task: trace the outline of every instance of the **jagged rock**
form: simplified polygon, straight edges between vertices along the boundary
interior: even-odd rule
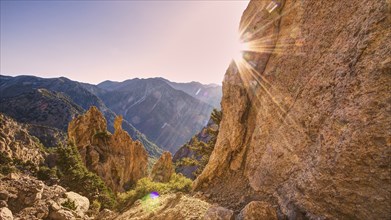
[[[143,146],[139,141],[133,141],[126,131],[121,128],[122,118],[120,116],[115,119],[114,125],[115,129],[114,134],[110,134],[107,130],[106,125],[106,121],[101,112],[95,107],[91,107],[85,114],[78,117],[71,121],[68,128],[68,132],[69,140],[73,141],[77,146],[82,157],[83,161],[88,169],[96,173],[102,178],[105,183],[115,191],[122,191],[130,185],[134,184],[138,180],[146,175],[148,155]]]
[[[7,207],[3,207],[1,208],[0,209],[0,219],[3,220],[13,220],[13,216],[11,210],[10,211]]]
[[[391,143],[390,76],[391,36],[389,30],[391,26],[390,5],[388,0],[368,1],[355,0],[347,1],[311,1],[278,0],[274,1],[251,1],[242,18],[241,25],[242,38],[249,46],[261,51],[244,53],[244,59],[230,65],[224,78],[222,106],[223,116],[216,145],[208,164],[194,184],[194,189],[219,194],[214,198],[221,205],[240,211],[251,198],[261,198],[273,205],[278,205],[282,213],[288,216],[302,216],[313,219],[386,219],[390,218],[391,202],[390,149]],[[243,195],[245,199],[243,204],[235,205]]]
[[[38,139],[30,135],[27,130],[23,128],[20,124],[16,122],[12,119],[1,113],[0,114],[0,152],[10,158],[20,160],[24,162],[30,162],[37,166],[43,162],[44,153],[42,149]]]
[[[206,212],[202,219],[205,220],[234,220],[234,213],[233,211],[223,207],[213,205],[215,206],[211,206]]]
[[[278,220],[277,215],[275,210],[269,203],[257,201],[253,201],[249,203],[248,203],[242,210],[238,216],[237,220]]]
[[[167,182],[171,179],[170,178],[174,171],[174,169],[172,161],[172,156],[170,152],[164,152],[157,162],[154,165],[152,169],[151,176],[152,180],[156,182]]]

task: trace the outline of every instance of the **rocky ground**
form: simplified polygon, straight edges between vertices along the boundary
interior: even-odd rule
[[[58,185],[49,186],[31,176],[23,174],[11,173],[10,175],[4,176],[0,174],[0,219],[8,220],[27,219],[31,220],[38,219],[68,220],[73,219],[91,219],[91,210],[89,214],[88,212],[90,205],[89,199],[73,192],[68,192],[62,187]],[[67,205],[67,202],[74,204],[74,208]]]

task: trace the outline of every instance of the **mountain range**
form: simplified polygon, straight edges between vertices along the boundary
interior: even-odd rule
[[[77,82],[64,77],[47,79],[33,76],[22,76],[12,77],[1,75],[0,80],[0,111],[23,123],[44,128],[45,132],[35,132],[36,136],[46,145],[51,146],[58,144],[58,138],[48,138],[48,130],[57,129],[60,133],[66,131],[69,121],[74,117],[81,114],[92,106],[96,106],[103,114],[107,121],[109,131],[113,133],[113,124],[116,115],[124,115],[123,128],[130,134],[132,138],[141,141],[150,155],[157,156],[161,154],[163,149],[168,150],[174,153],[181,145],[187,141],[205,125],[211,111],[221,99],[221,86],[197,84],[199,90],[208,91],[203,99],[197,96],[200,92],[193,93],[196,83],[174,83],[162,78],[132,79],[121,82],[105,81],[97,85]]]

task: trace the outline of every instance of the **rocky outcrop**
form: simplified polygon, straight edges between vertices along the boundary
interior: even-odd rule
[[[269,204],[265,202],[256,201],[252,201],[245,206],[238,216],[237,220],[278,220],[278,218],[276,212],[273,207]]]
[[[148,155],[143,146],[139,141],[133,141],[126,131],[122,130],[122,117],[117,117],[114,122],[115,134],[110,134],[107,130],[106,121],[101,112],[95,107],[91,107],[85,114],[78,117],[71,121],[68,128],[68,134],[69,140],[75,143],[78,148],[84,163],[88,169],[98,174],[104,181],[107,185],[115,191],[122,191],[129,186],[134,184],[138,180],[146,175]]]
[[[223,116],[215,149],[205,170],[195,181],[194,188],[212,194],[212,198],[223,205],[239,211],[252,200],[266,201],[279,207],[280,211],[290,219],[304,218],[319,219],[387,219],[391,208],[391,179],[390,175],[391,117],[390,109],[391,61],[391,32],[390,2],[385,0],[373,1],[305,1],[252,1],[244,13],[241,23],[241,32],[251,51],[244,53],[243,59],[231,64],[224,78],[222,106]]]
[[[156,163],[155,163],[153,167],[150,175],[153,181],[158,182],[167,182],[171,179],[170,178],[174,171],[174,169],[172,161],[172,157],[171,153],[166,151],[166,153],[165,151]]]
[[[21,125],[16,122],[12,119],[0,113],[0,153],[10,158],[19,160],[25,163],[30,162],[37,166],[44,161],[44,152],[40,143],[38,139],[30,135],[26,129]]]
[[[48,186],[33,177],[23,174],[11,173],[13,174],[5,177],[0,177],[0,204],[4,207],[0,207],[0,219],[52,219],[54,220],[59,219],[63,220],[80,219],[90,219],[86,214],[89,207],[84,205],[79,209],[80,202],[75,202],[76,210],[73,210],[63,205],[64,200],[71,198],[80,198],[81,196],[75,193],[67,192],[63,187],[56,185]],[[72,197],[68,196],[72,193]],[[89,202],[84,196],[84,197]]]

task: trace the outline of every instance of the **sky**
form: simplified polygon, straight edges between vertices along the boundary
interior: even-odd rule
[[[240,18],[248,3],[247,1],[126,1],[6,1],[2,0],[0,12],[0,74],[13,76],[20,75],[33,75],[47,78],[64,76],[73,80],[95,84],[106,80],[121,81],[132,78],[164,77],[172,81],[181,82],[198,81],[204,83],[214,83],[221,84],[225,72],[235,53],[235,44],[238,40],[238,29]]]

